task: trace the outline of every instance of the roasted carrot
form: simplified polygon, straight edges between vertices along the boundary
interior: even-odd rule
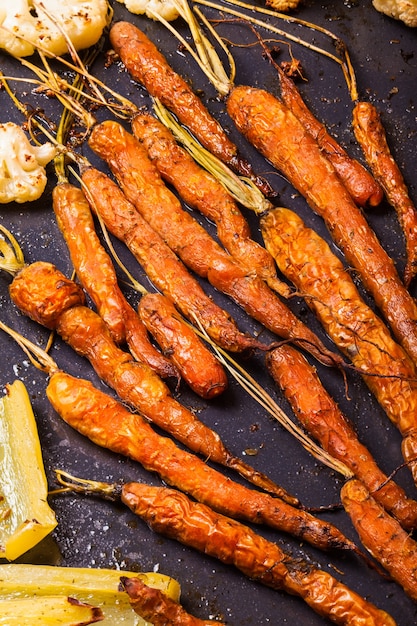
[[[263,90],[239,85],[232,91],[227,103],[228,112],[238,128],[246,137],[276,168],[282,172],[299,192],[304,195],[313,210],[323,217],[335,242],[343,252],[348,263],[357,270],[366,289],[372,294],[377,305],[385,317],[398,340],[417,364],[417,304],[400,279],[393,261],[382,247],[360,209],[356,206],[328,160],[321,153],[317,144],[290,110],[271,94]]]
[[[339,549],[357,553],[357,547],[332,524],[269,494],[251,489],[230,479],[193,454],[178,447],[172,439],[158,435],[141,415],[129,411],[127,407],[93,386],[89,381],[75,378],[61,371],[57,371],[50,378],[47,390],[48,399],[61,418],[72,427],[98,445],[139,462],[145,469],[157,473],[166,484],[177,488],[222,514],[256,524],[262,524],[304,540],[323,550]]]
[[[191,388],[200,396],[207,399],[214,398],[227,388],[228,384],[227,376],[223,367],[215,356],[199,338],[191,327],[187,326],[183,319],[173,304],[165,297],[158,293],[149,293],[141,297],[138,308],[140,318],[161,348],[176,365]]]
[[[116,273],[111,260],[98,238],[88,202],[83,192],[75,186],[65,182],[57,185],[54,189],[52,195],[54,211],[58,225],[67,245],[74,268],[82,285],[93,301],[99,314],[105,322],[115,342],[121,344],[127,342],[135,358],[146,363],[163,378],[173,377],[179,379],[179,373],[174,364],[156,350],[149,340],[147,330],[120,290]]]
[[[116,343],[121,344],[126,341],[131,352],[136,359],[146,363],[163,378],[174,377],[178,382],[181,376],[195,392],[206,399],[215,397],[227,388],[228,382],[226,372],[214,355],[203,343],[197,335],[175,312],[175,307],[162,295],[141,296],[148,302],[152,301],[154,310],[152,320],[148,317],[145,325],[143,319],[134,311],[120,290],[112,261],[97,236],[89,204],[82,191],[75,187],[64,183],[54,188],[53,195],[54,209],[58,224],[66,240],[74,267],[81,282],[95,304],[100,315],[107,324]],[[147,331],[151,333],[164,351],[165,356],[161,355],[150,342]],[[119,329],[119,333],[114,332],[115,320]],[[153,328],[152,321],[159,324],[157,328]],[[175,338],[171,329],[175,324]]]
[[[121,21],[115,23],[110,30],[110,42],[116,52],[133,78],[144,86],[152,97],[156,97],[170,110],[174,113],[183,124],[188,127],[202,145],[237,172],[252,179],[266,195],[272,194],[272,190],[266,181],[254,173],[250,164],[238,154],[237,148],[219,123],[209,112],[201,100],[193,91],[184,79],[172,69],[163,55],[149,38],[139,29],[131,23]]]
[[[379,184],[367,170],[356,159],[352,158],[327,130],[324,124],[315,117],[304,101],[294,82],[282,69],[279,65],[275,65],[278,73],[280,85],[280,95],[283,102],[301,122],[309,134],[317,141],[321,151],[331,163],[355,202],[360,206],[377,206],[383,200],[383,191]]]
[[[391,576],[413,600],[417,600],[417,542],[380,506],[361,482],[357,480],[349,480],[342,488],[341,492],[342,502],[356,529],[362,543],[379,563],[384,566]]]
[[[417,431],[417,373],[414,364],[400,345],[394,341],[387,327],[361,297],[350,275],[339,259],[332,251],[326,241],[305,225],[298,215],[287,209],[275,209],[262,218],[262,229],[266,244],[282,272],[304,295],[309,305],[316,313],[327,333],[342,352],[347,355],[358,370],[388,416],[403,435],[407,436]],[[414,456],[405,460],[414,460]]]
[[[168,387],[147,365],[134,360],[130,354],[120,349],[114,342],[102,318],[92,310],[78,303],[67,307],[67,300],[73,302],[74,283],[49,263],[38,262],[27,266],[15,277],[10,286],[10,294],[13,301],[26,315],[42,324],[44,308],[49,306],[45,320],[78,354],[88,359],[101,379],[116,391],[121,399],[144,414],[149,419],[192,450],[215,462],[233,469],[253,483],[280,496],[285,496],[285,492],[270,479],[232,455],[223,444],[218,434],[200,421],[193,412],[183,406],[172,396]],[[57,291],[62,296],[54,301]],[[62,310],[58,307],[63,302]]]
[[[328,365],[341,367],[343,363],[339,355],[331,352],[323,343],[279,298],[259,277],[249,275],[244,267],[225,252],[201,225],[181,205],[178,199],[167,187],[149,158],[144,147],[117,122],[106,121],[95,126],[89,138],[89,146],[108,164],[127,197],[150,225],[189,268],[205,279],[220,291],[228,295],[250,315],[279,337],[290,340],[310,352],[319,360]]]
[[[289,402],[297,418],[312,437],[327,451],[334,457],[346,464],[352,471],[354,476],[361,480],[377,501],[400,522],[407,531],[415,529],[417,524],[417,502],[407,497],[405,491],[392,480],[389,480],[379,467],[369,451],[360,441],[353,427],[321,382],[314,367],[310,365],[304,356],[290,346],[283,345],[266,354],[266,361],[269,372]]]
[[[375,106],[369,102],[358,102],[355,106],[353,112],[353,126],[356,137],[363,150],[367,161],[376,179],[384,190],[388,200],[395,210],[405,238],[407,260],[404,271],[404,282],[407,288],[417,272],[417,210],[411,199],[402,174],[389,148],[385,130],[382,123],[381,117]]]
[[[129,597],[130,603],[135,612],[144,619],[151,622],[155,626],[208,626],[213,625],[224,626],[223,622],[210,620],[202,620],[188,613],[181,604],[170,598],[160,590],[146,585],[142,580],[137,577],[131,577],[121,576],[121,589],[125,591]]]
[[[251,238],[250,227],[235,201],[222,184],[211,174],[197,163],[186,149],[178,144],[171,131],[154,117],[145,113],[140,113],[132,119],[132,129],[135,136],[144,146],[151,160],[156,166],[160,174],[165,181],[174,186],[182,200],[189,206],[198,210],[216,225],[218,238],[227,251],[243,265],[249,273],[255,273],[266,281],[270,288],[287,298],[291,292],[290,287],[278,278],[275,263],[266,249]]]
[[[108,230],[116,237],[124,242],[139,262],[156,288],[172,300],[182,314],[191,322],[200,324],[211,338],[221,347],[232,352],[240,352],[257,349],[265,350],[268,346],[239,330],[236,323],[226,311],[217,305],[204,291],[199,283],[188,271],[183,264],[162,239],[149,225],[124,195],[119,188],[107,175],[92,167],[86,169],[82,175],[82,180],[94,198],[94,202]]]
[[[59,482],[77,491],[122,501],[126,505],[155,531],[234,567],[253,580],[278,591],[283,591],[301,598],[317,613],[339,625],[362,626],[395,626],[394,620],[386,612],[379,609],[328,573],[310,564],[299,562],[286,553],[275,543],[266,539],[243,524],[218,513],[205,505],[191,500],[184,494],[166,487],[156,487],[134,482],[116,485],[86,480],[67,480],[58,472]]]

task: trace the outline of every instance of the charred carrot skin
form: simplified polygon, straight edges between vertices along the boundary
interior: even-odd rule
[[[188,127],[202,145],[237,172],[250,178],[268,195],[273,193],[268,184],[253,172],[251,165],[239,155],[237,149],[217,120],[213,118],[203,103],[181,76],[176,73],[169,65],[166,59],[158,49],[141,30],[132,24],[122,21],[114,24],[110,30],[110,42],[116,52],[133,78],[144,86],[152,97],[156,97],[170,110],[174,113],[183,124]]]
[[[225,310],[215,304],[213,300],[207,296],[198,282],[191,275],[183,264],[162,239],[149,225],[124,195],[118,186],[107,176],[94,168],[89,168],[83,172],[82,179],[92,194],[96,205],[109,231],[116,237],[124,242],[142,266],[149,278],[159,291],[170,298],[184,316],[192,323],[198,322],[212,339],[221,347],[232,352],[240,352],[257,349],[266,350],[267,346],[240,331],[235,322]]]
[[[116,177],[126,196],[150,225],[187,266],[199,275],[209,280],[212,285],[233,299],[250,315],[271,331],[283,338],[290,339],[314,355],[317,359],[330,366],[343,366],[340,356],[331,352],[311,330],[303,323],[296,316],[262,280],[255,276],[250,276],[242,265],[232,259],[191,215],[183,209],[179,201],[165,185],[141,144],[117,122],[107,121],[95,126],[89,138],[89,144],[96,154],[105,160]]]
[[[228,379],[224,369],[218,360],[197,335],[192,328],[187,325],[172,303],[162,295],[157,293],[149,293],[141,298],[138,308],[140,318],[148,330],[152,335],[163,351],[173,361],[184,378],[198,395],[206,399],[212,399],[222,393],[228,387]]]
[[[262,219],[262,228],[266,244],[281,270],[305,296],[309,304],[321,321],[327,333],[341,351],[345,353],[362,374],[365,381],[390,419],[404,436],[417,432],[417,383],[416,368],[402,347],[393,340],[389,331],[383,322],[362,299],[353,281],[341,262],[333,253],[325,240],[304,225],[303,221],[294,212],[287,209],[276,209]],[[407,457],[408,462],[415,457]]]
[[[150,621],[155,626],[212,626],[216,624],[218,626],[224,626],[223,622],[210,620],[201,620],[190,614],[178,603],[171,599],[160,590],[155,588],[150,587],[137,577],[133,578],[123,576],[120,578],[122,589],[128,594],[131,606],[143,619]]]
[[[235,470],[254,484],[279,496],[285,497],[285,492],[270,479],[231,454],[224,446],[218,434],[197,419],[194,413],[175,400],[166,384],[147,365],[134,360],[130,354],[120,349],[114,342],[102,318],[92,310],[84,306],[76,305],[61,313],[56,307],[54,330],[79,354],[88,359],[100,378],[116,391],[121,399],[147,416],[149,420],[158,425],[195,452],[220,464]],[[32,283],[31,266],[27,266],[10,284],[10,293],[13,301],[27,316],[42,323],[43,302],[38,291],[39,300],[27,299]],[[46,302],[52,301],[54,293],[65,285],[66,290],[71,293],[72,287],[70,283],[64,282],[65,278],[59,270],[50,271],[50,265],[46,264],[46,273],[42,274],[36,264],[36,279],[41,282]]]
[[[193,502],[183,494],[171,489],[156,487],[135,483],[128,483],[122,487],[122,501],[155,531],[216,558],[227,564],[233,565],[247,576],[271,588],[301,597],[317,613],[338,625],[363,626],[394,626],[395,622],[387,613],[377,608],[329,574],[312,566],[302,566],[283,551],[275,543],[268,541],[244,525],[227,517],[218,514],[202,504]]]
[[[174,186],[182,200],[189,206],[198,210],[216,225],[219,239],[228,252],[242,264],[249,273],[254,273],[265,280],[270,288],[287,298],[291,292],[290,287],[278,278],[274,261],[266,249],[252,239],[249,225],[236,203],[224,187],[217,179],[199,165],[184,148],[177,143],[171,131],[150,114],[140,113],[133,119],[131,124],[134,135],[144,146],[151,160],[156,166],[163,179]]]
[[[342,502],[354,525],[363,544],[379,563],[384,566],[391,576],[413,600],[417,601],[417,543],[398,523],[394,518],[390,517],[376,501],[360,481],[356,480],[351,480],[344,485],[341,491]]]
[[[357,552],[356,546],[333,525],[264,492],[257,491],[235,482],[213,468],[193,454],[179,448],[172,439],[158,435],[141,415],[129,411],[126,407],[95,387],[88,381],[77,379],[59,370],[51,376],[47,389],[47,396],[53,407],[65,422],[98,445],[139,462],[145,469],[157,473],[166,484],[177,488],[222,514],[257,524],[264,524],[274,529],[291,534],[323,550],[339,549]]]
[[[294,83],[279,66],[276,66],[279,75],[281,99],[300,121],[309,133],[317,142],[322,152],[331,163],[355,202],[360,206],[378,206],[383,198],[383,192],[381,187],[368,171],[357,160],[350,157],[342,147],[329,133],[324,124],[317,119],[306,105],[299,91]]]
[[[312,437],[316,439],[324,449],[351,469],[355,477],[361,480],[377,501],[409,531],[417,527],[417,502],[407,497],[405,491],[381,471],[368,449],[360,442],[355,431],[336,403],[320,382],[316,371],[301,354],[289,346],[282,345],[265,355],[268,370],[287,398],[296,416]]]
[[[54,189],[52,194],[54,211],[58,225],[67,245],[74,268],[81,283],[91,298],[110,331],[114,340],[118,345],[127,342],[136,359],[146,363],[163,378],[180,378],[179,372],[173,364],[155,349],[149,340],[146,328],[124,297],[119,287],[115,270],[111,260],[98,238],[88,202],[82,190],[68,183],[60,183]]]
[[[376,178],[384,190],[388,200],[395,210],[404,235],[406,246],[407,260],[404,271],[404,282],[407,288],[417,272],[417,210],[410,197],[406,184],[399,168],[391,153],[384,128],[379,113],[373,104],[368,102],[359,102],[354,106],[353,117],[353,126],[355,135]]]
[[[281,171],[307,200],[313,210],[323,217],[334,240],[343,251],[348,263],[358,270],[365,288],[372,294],[376,303],[399,341],[417,364],[417,304],[411,296],[400,279],[393,261],[383,249],[359,208],[355,205],[329,162],[321,155],[317,144],[290,110],[271,94],[265,91],[239,85],[232,91],[227,103],[228,112],[238,128],[247,138],[277,169]]]

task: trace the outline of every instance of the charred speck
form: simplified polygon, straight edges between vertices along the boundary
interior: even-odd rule
[[[408,53],[402,50],[401,51],[401,56],[406,63],[407,63],[412,59],[414,58],[414,52],[408,52]]]

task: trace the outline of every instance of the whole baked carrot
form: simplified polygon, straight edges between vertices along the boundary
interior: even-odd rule
[[[356,478],[360,479],[378,502],[399,521],[406,530],[411,531],[417,527],[417,502],[407,497],[405,491],[392,480],[389,480],[379,467],[370,452],[360,441],[354,429],[337,404],[323,386],[314,367],[311,366],[303,355],[289,346],[283,345],[267,353],[266,360],[268,370],[288,400],[296,416],[310,435],[318,441],[324,450],[328,451],[331,455],[346,464],[351,470]]]
[[[49,263],[38,262],[27,266],[16,275],[10,286],[10,295],[17,307],[29,317],[53,329],[79,354],[88,359],[101,379],[114,389],[122,400],[143,413],[146,417],[192,450],[215,462],[233,469],[258,486],[284,497],[286,493],[270,479],[232,455],[223,444],[218,434],[200,421],[194,413],[179,403],[172,395],[167,385],[147,365],[134,360],[130,354],[120,349],[113,341],[105,323],[99,315],[75,299],[73,281],[67,278],[56,268]],[[58,291],[61,297],[54,299]]]
[[[193,91],[187,82],[171,68],[166,59],[151,40],[136,26],[128,22],[122,21],[114,23],[110,30],[110,42],[116,52],[133,78],[144,86],[151,96],[158,98],[164,106],[173,112],[178,118],[194,135],[202,145],[235,171],[245,176],[250,177],[268,196],[272,191],[267,182],[254,173],[250,164],[238,154],[237,148],[219,123],[209,112],[201,100]]]
[[[251,238],[250,226],[232,197],[218,180],[195,161],[187,150],[178,144],[170,130],[156,118],[146,113],[140,113],[133,118],[131,125],[134,135],[144,146],[151,160],[156,166],[160,174],[165,181],[174,186],[182,200],[189,206],[198,210],[216,225],[219,240],[229,253],[245,267],[249,273],[254,273],[265,280],[269,287],[285,297],[290,296],[291,288],[278,278],[275,263],[266,249]]]
[[[281,338],[288,339],[312,353],[317,359],[330,366],[342,366],[343,362],[339,356],[329,350],[322,342],[279,298],[259,277],[250,275],[243,266],[228,255],[190,213],[183,209],[178,199],[167,187],[141,144],[117,122],[106,121],[95,126],[89,138],[89,146],[108,164],[127,197],[150,225],[189,268],[202,277],[207,278],[212,285],[232,298],[252,317]]]
[[[122,404],[84,380],[75,378],[61,371],[57,371],[50,378],[47,390],[47,396],[53,407],[66,423],[98,445],[139,462],[145,469],[157,473],[165,483],[180,490],[222,514],[256,524],[262,524],[302,539],[323,550],[339,549],[357,553],[357,547],[332,524],[269,494],[251,489],[230,479],[193,454],[178,447],[172,439],[158,435],[141,415],[131,412]]]
[[[413,600],[417,601],[417,542],[380,506],[361,482],[357,480],[349,480],[342,488],[341,492],[342,502],[354,525],[363,544],[377,561],[384,566],[391,576]]]
[[[209,620],[202,620],[188,613],[181,604],[175,601],[160,590],[146,585],[139,577],[131,577],[121,576],[121,589],[125,591],[129,597],[130,603],[135,612],[144,619],[151,622],[155,626],[212,626],[216,624],[219,626],[224,626],[224,622]]]
[[[396,626],[390,615],[379,609],[328,573],[311,564],[301,563],[287,554],[275,543],[266,539],[245,525],[216,512],[204,504],[192,502],[185,494],[166,487],[156,487],[134,482],[114,485],[93,481],[73,481],[60,478],[60,482],[78,491],[122,501],[154,531],[235,567],[251,579],[273,589],[300,597],[317,613],[338,625],[361,626]]]
[[[280,85],[280,95],[283,102],[301,122],[309,134],[317,141],[321,151],[331,163],[355,202],[360,206],[377,206],[383,198],[383,191],[378,183],[359,161],[351,157],[327,130],[324,124],[318,120],[308,108],[294,82],[282,69],[279,65],[275,65],[278,73]]]
[[[98,238],[89,204],[83,192],[74,186],[65,183],[53,188],[53,205],[58,224],[66,240],[74,267],[81,282],[95,304],[100,315],[108,326],[116,343],[121,344],[126,342],[135,359],[146,363],[163,378],[174,377],[178,382],[181,376],[195,392],[207,399],[215,397],[227,388],[228,382],[226,372],[214,355],[203,343],[191,327],[186,325],[175,313],[175,307],[163,295],[155,296],[149,295],[154,307],[154,314],[151,321],[148,317],[146,325],[126,300],[119,287],[113,263]],[[164,351],[164,356],[150,343],[147,331],[151,332],[154,337],[158,336],[158,343]],[[115,326],[116,320],[120,333],[112,332]],[[159,324],[157,328],[153,328],[152,321]],[[175,324],[175,338],[171,330]],[[164,338],[164,332],[170,333]],[[148,300],[146,295],[141,298]]]
[[[389,203],[394,207],[405,238],[407,260],[404,271],[404,282],[407,288],[417,272],[417,210],[410,197],[409,192],[401,172],[390,150],[380,115],[375,106],[369,102],[358,102],[355,106],[353,112],[353,126],[356,138],[361,146],[367,161],[376,179],[384,190]]]
[[[196,322],[202,326],[210,337],[221,347],[232,352],[241,352],[256,349],[268,349],[261,342],[239,330],[236,323],[226,311],[217,305],[204,291],[199,283],[188,271],[183,264],[162,239],[149,225],[125,196],[120,189],[107,175],[92,167],[83,171],[82,180],[94,198],[94,202],[108,230],[116,237],[124,242],[142,266],[148,277],[158,290],[171,299],[182,314],[192,323]]]
[[[227,103],[228,112],[238,128],[246,137],[276,168],[282,172],[300,193],[304,195],[313,210],[323,217],[335,242],[342,250],[348,263],[358,271],[365,287],[373,296],[376,303],[399,341],[417,364],[417,304],[400,279],[393,261],[382,247],[360,209],[356,206],[328,160],[321,154],[316,142],[307,132],[301,123],[287,107],[271,94],[263,90],[239,85],[232,90]]]
[[[275,209],[262,218],[262,231],[267,246],[284,275],[303,293],[309,305],[317,315],[331,339],[356,367],[388,416],[404,437],[417,432],[417,373],[414,364],[400,345],[394,341],[387,327],[361,297],[350,275],[324,239],[307,227],[296,213],[287,209]],[[416,460],[412,455],[407,461]],[[414,465],[409,467],[414,470]]]
[[[116,273],[112,262],[97,236],[89,204],[82,190],[71,184],[64,182],[57,185],[52,192],[53,207],[58,225],[67,245],[74,268],[81,283],[93,301],[99,314],[103,319],[108,327],[115,342],[121,344],[127,342],[135,358],[146,363],[163,378],[173,377],[179,380],[179,373],[174,364],[156,350],[149,340],[147,330],[120,290]]]
[[[214,355],[199,338],[191,327],[187,326],[183,319],[171,301],[159,293],[149,293],[141,297],[138,307],[139,317],[162,349],[176,365],[191,388],[200,396],[207,399],[214,398],[227,388],[228,384],[227,376],[223,367]]]

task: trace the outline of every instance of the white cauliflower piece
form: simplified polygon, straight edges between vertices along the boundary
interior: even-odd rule
[[[375,9],[391,17],[402,21],[407,25],[411,27],[417,27],[417,0],[373,0],[373,5]]]
[[[37,43],[53,54],[61,56],[69,50],[61,30],[65,32],[77,50],[88,48],[98,41],[107,23],[109,6],[107,0],[42,0],[38,2],[34,0],[0,0],[0,46],[14,56],[23,57],[33,55]],[[48,14],[54,19],[49,19],[42,10],[43,6]]]
[[[156,19],[155,14],[159,15],[167,21],[173,21],[180,15],[175,4],[175,0],[117,0],[121,3],[125,5],[128,11],[134,14],[143,14],[152,19]]]
[[[56,147],[50,143],[46,143],[40,146],[33,146],[20,126],[11,122],[0,124],[0,203],[5,204],[13,201],[18,203],[22,203],[38,199],[42,194],[45,188],[47,180],[45,166],[56,156]]]

